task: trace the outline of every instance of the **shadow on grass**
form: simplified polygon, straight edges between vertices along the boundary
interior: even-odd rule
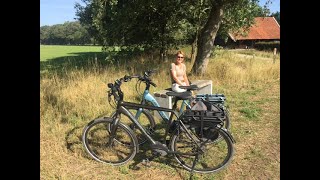
[[[83,69],[91,68],[96,65],[99,65],[104,66],[110,64],[114,59],[109,56],[111,55],[104,52],[77,52],[73,53],[69,53],[72,54],[69,56],[65,56],[49,59],[46,61],[40,61],[40,72],[43,71],[55,71],[71,69],[78,69],[85,68]]]
[[[73,153],[81,153],[79,154],[84,155],[85,152],[84,151],[82,143],[82,131],[84,127],[84,125],[82,126],[77,126],[73,128],[69,131],[67,133],[65,139],[65,143],[67,150],[71,151]],[[85,156],[88,157],[90,156]]]
[[[139,170],[143,167],[149,168],[150,167],[157,167],[158,169],[162,169],[173,168],[175,172],[179,174],[179,175],[183,180],[184,176],[181,172],[183,169],[182,173],[185,169],[182,166],[178,164],[173,154],[168,154],[165,156],[156,156],[152,159],[152,151],[150,147],[150,143],[147,142],[139,146],[139,154],[138,152],[133,160],[133,163],[129,165],[129,169],[135,170]],[[167,143],[163,142],[165,141],[164,139],[165,129],[167,125],[165,122],[159,122],[161,123],[157,123],[157,127],[153,134],[151,135],[154,140],[159,141],[159,142],[164,144],[169,144],[169,140]],[[154,164],[153,162],[161,164],[160,165],[160,167],[158,164]],[[146,161],[144,160],[149,160],[151,157],[151,161]]]
[[[85,150],[82,143],[82,133],[83,129],[87,124],[88,123],[81,125],[80,125],[73,128],[71,130],[66,133],[65,142],[66,147],[68,151],[78,154],[83,157],[89,159],[93,159],[89,155]],[[147,142],[139,146],[139,151],[136,155],[132,161],[134,161],[129,165],[129,169],[136,170],[140,170],[142,166],[143,167],[149,167],[148,164],[144,162],[144,160],[151,157],[152,155],[150,147],[150,143]],[[151,163],[154,162],[167,165],[172,168],[174,168],[181,178],[183,178],[183,173],[182,175],[180,170],[184,170],[183,167],[178,164],[172,154],[168,154],[167,156],[161,157],[157,157],[150,161],[151,165],[150,167],[155,166]],[[163,140],[163,136],[164,132],[156,131],[152,136],[155,140],[159,141]],[[166,124],[160,123],[157,129],[160,130],[164,128]],[[162,166],[160,168],[167,168]]]
[[[78,69],[89,70],[94,69],[100,69],[98,68],[104,69],[110,67],[117,69],[115,70],[125,67],[130,69],[131,66],[128,65],[128,63],[135,63],[136,61],[137,68],[146,68],[150,69],[155,68],[159,68],[159,65],[163,62],[155,52],[143,55],[141,52],[132,52],[122,51],[120,52],[78,52],[68,53],[71,55],[48,59],[45,61],[40,61],[40,73],[43,74],[58,73],[56,74],[60,75],[69,70]],[[168,54],[167,61],[174,62],[175,58],[175,54]],[[143,67],[138,60],[140,58],[144,58],[147,60],[143,62]],[[186,61],[189,61],[191,59],[185,58]]]

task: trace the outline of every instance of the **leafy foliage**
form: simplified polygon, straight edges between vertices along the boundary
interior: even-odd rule
[[[193,42],[199,32],[207,22],[210,10],[216,1],[204,0],[198,1],[174,0],[136,0],[132,1],[126,0],[113,0],[109,1],[101,0],[81,0],[86,5],[82,6],[77,2],[75,6],[77,16],[82,25],[86,27],[90,34],[101,41],[106,46],[138,46],[147,49],[161,49],[164,51],[168,49],[177,47],[179,45]],[[225,14],[222,23],[221,34],[226,35],[229,30],[238,29],[242,27],[249,27],[253,22],[253,17],[264,15],[266,10],[259,6],[257,0],[238,0],[236,1],[226,0],[220,2],[224,4]]]
[[[51,26],[44,26],[40,27],[40,40],[41,44],[55,44],[64,45],[68,44],[77,45],[82,45],[91,43],[90,37],[89,34],[85,28],[81,26],[79,22],[66,22],[63,24],[59,24]]]
[[[254,20],[255,17],[264,17],[268,15],[269,14],[269,10],[266,6],[262,7],[258,4],[259,0],[241,0],[237,2],[239,3],[230,3],[225,6],[226,11],[225,11],[223,19],[221,23],[221,26],[218,32],[218,36],[223,39],[227,40],[228,34],[230,32],[238,33],[244,35],[248,32],[249,28],[255,23]]]
[[[270,16],[274,17],[277,21],[280,26],[280,12],[278,11],[276,12],[271,14]]]
[[[78,2],[75,6],[78,18],[82,25],[88,29],[89,33],[106,46],[120,46],[121,48],[132,49],[142,48],[146,51],[153,51],[158,50],[161,56],[165,55],[168,50],[176,48],[180,45],[185,44],[189,44],[197,41],[197,47],[201,47],[196,57],[197,67],[201,69],[206,67],[206,59],[212,54],[214,46],[213,42],[219,29],[219,35],[226,37],[227,33],[231,31],[236,31],[245,32],[254,22],[255,16],[263,16],[269,13],[267,7],[260,7],[257,0],[201,0],[197,1],[177,0],[100,0],[81,0],[86,4],[82,7]],[[194,69],[193,72],[199,71]]]

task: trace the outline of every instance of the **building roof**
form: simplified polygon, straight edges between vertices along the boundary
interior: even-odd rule
[[[255,24],[253,24],[250,28],[247,36],[238,35],[231,33],[229,33],[230,38],[235,41],[238,40],[280,40],[280,26],[274,17],[256,17],[255,20]]]

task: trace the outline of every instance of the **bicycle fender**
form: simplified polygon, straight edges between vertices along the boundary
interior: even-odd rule
[[[223,131],[224,131],[230,139],[231,139],[232,143],[236,143],[235,139],[233,137],[230,132],[226,129],[224,128],[222,128],[218,130]]]
[[[109,117],[100,117],[98,118],[97,118],[93,120],[92,120],[86,125],[88,126],[95,122],[104,120],[108,119],[112,119]]]

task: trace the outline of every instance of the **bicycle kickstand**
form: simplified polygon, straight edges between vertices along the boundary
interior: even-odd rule
[[[193,175],[194,171],[195,164],[196,164],[199,159],[199,155],[197,154],[195,157],[194,161],[193,162],[190,174],[190,178],[188,179],[192,180]]]
[[[151,167],[150,162],[151,164],[151,162],[154,158],[159,157],[162,155],[158,152],[153,151],[152,154],[152,156],[148,158],[142,160],[144,161],[142,161],[143,165],[145,165],[147,167]]]

